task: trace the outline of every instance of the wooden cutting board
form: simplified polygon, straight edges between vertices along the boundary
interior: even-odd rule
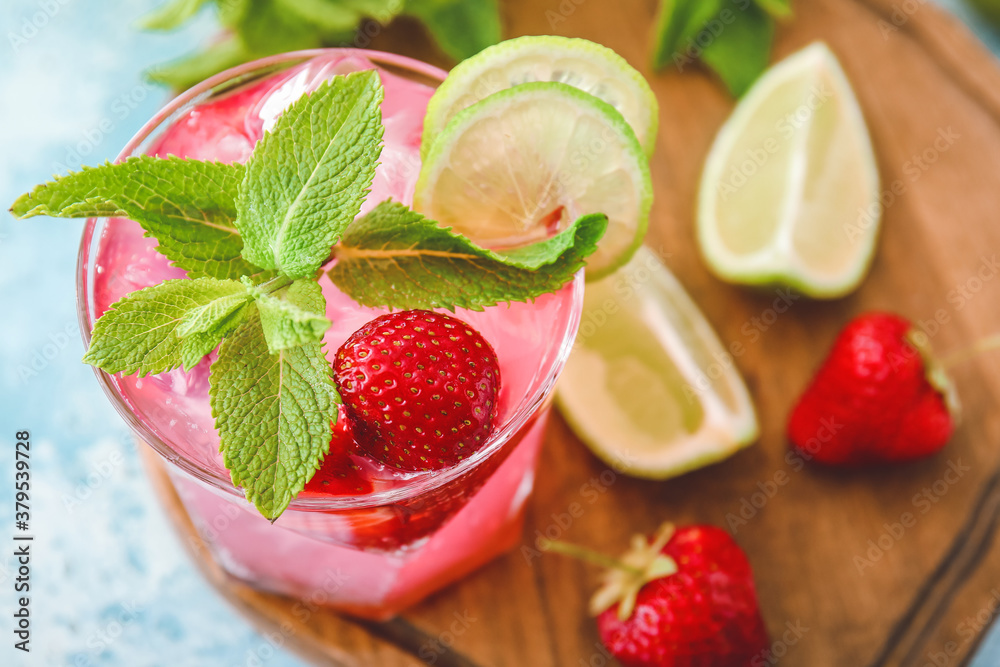
[[[727,462],[662,484],[616,477],[588,453],[559,418],[553,418],[524,537],[530,546],[537,530],[557,530],[564,538],[615,554],[634,532],[648,532],[665,519],[729,526],[755,566],[760,598],[781,664],[806,666],[964,664],[1000,602],[1000,547],[994,539],[1000,508],[1000,354],[980,358],[954,370],[966,416],[951,445],[936,458],[891,470],[846,473],[789,465],[783,427],[790,407],[841,326],[856,313],[873,308],[891,309],[923,322],[938,321],[931,341],[944,352],[1000,330],[1000,206],[1000,72],[991,56],[963,27],[925,0],[799,0],[794,20],[778,30],[776,60],[816,39],[826,40],[839,56],[859,96],[876,145],[884,188],[902,191],[887,207],[883,234],[871,276],[854,296],[835,302],[796,301],[784,315],[772,311],[776,292],[751,292],[722,283],[708,273],[696,250],[692,229],[693,200],[701,165],[713,136],[733,106],[721,86],[702,70],[653,74],[647,66],[655,0],[509,0],[504,3],[507,36],[548,33],[585,37],[614,48],[649,77],[661,104],[660,135],[652,166],[657,195],[648,242],[669,252],[668,263],[702,307],[725,343],[741,342],[746,351],[736,360],[756,400],[762,422],[761,442]],[[252,591],[207,562],[196,541],[185,539],[211,582],[259,628],[316,664],[397,666],[418,664],[540,667],[614,664],[604,656],[585,607],[597,575],[593,569],[555,555],[531,561],[513,552],[387,624],[358,623],[318,609],[304,621],[292,614],[290,601]],[[373,46],[444,64],[417,25],[404,23],[383,31]],[[156,460],[149,456],[150,469],[180,532],[193,534]],[[595,499],[581,488],[592,479],[604,492]],[[916,522],[901,533],[894,526],[908,512]],[[566,521],[572,503],[583,506],[582,516]]]

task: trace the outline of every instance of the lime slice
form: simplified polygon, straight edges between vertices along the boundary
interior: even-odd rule
[[[557,388],[556,400],[568,423],[597,456],[619,471],[642,478],[665,479],[719,461],[755,441],[759,432],[753,404],[731,356],[726,352],[708,322],[673,275],[650,250],[642,246],[627,266],[601,281],[587,285],[580,331]]]
[[[432,144],[453,116],[460,111],[497,92],[528,82],[560,82],[587,92],[608,103],[620,112],[633,129],[648,157],[653,153],[658,121],[658,106],[656,98],[645,79],[620,56],[610,49],[587,40],[553,36],[527,36],[505,41],[486,49],[456,66],[432,97],[425,114],[421,153],[425,158]]]
[[[882,211],[879,201],[879,177],[872,144],[858,103],[848,81],[834,54],[823,43],[815,43],[771,68],[747,93],[715,139],[702,176],[698,205],[697,232],[701,250],[713,272],[728,281],[750,284],[785,284],[813,297],[836,298],[853,290],[865,276],[873,255]]]
[[[607,215],[610,223],[597,251],[588,258],[587,277],[593,279],[609,273],[629,259],[645,233],[652,200],[652,187],[648,163],[631,128],[610,105],[587,93],[562,83],[526,83],[494,94],[457,114],[446,126],[423,163],[414,197],[414,207],[425,215],[489,248],[509,248],[544,239],[566,228],[581,215],[600,212]]]

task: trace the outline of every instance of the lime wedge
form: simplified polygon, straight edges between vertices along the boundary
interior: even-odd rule
[[[640,243],[647,227],[653,194],[648,162],[630,126],[614,108],[599,99],[566,84],[547,82],[522,84],[496,93],[458,113],[446,126],[423,163],[414,197],[414,207],[425,215],[487,247],[502,250],[541,240],[568,227],[578,216],[599,212],[607,215],[610,223],[597,251],[588,259],[587,276],[593,280],[626,263]]]
[[[587,285],[580,331],[557,388],[556,400],[567,422],[597,456],[619,471],[643,478],[666,479],[724,459],[756,440],[759,427],[749,394],[734,364],[708,322],[673,275],[648,248],[641,247],[627,266],[601,281]]]
[[[872,144],[856,97],[834,54],[823,43],[815,43],[774,66],[747,93],[717,136],[704,168],[698,201],[697,232],[701,250],[711,269],[721,278],[742,284],[786,284],[811,297],[834,298],[850,292],[863,280],[873,256],[882,211],[879,201],[879,177]]]
[[[645,79],[620,56],[610,49],[587,40],[553,36],[526,36],[505,41],[486,49],[456,66],[432,97],[425,114],[421,151],[422,157],[426,157],[432,144],[450,120],[460,111],[497,92],[528,82],[557,82],[569,85],[589,93],[613,106],[631,126],[648,156],[652,155],[658,123],[658,106],[656,98]]]

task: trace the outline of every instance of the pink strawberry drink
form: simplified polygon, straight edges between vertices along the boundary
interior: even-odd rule
[[[386,618],[511,548],[520,538],[525,503],[533,487],[534,472],[555,380],[573,341],[580,313],[583,286],[579,277],[556,294],[545,295],[532,303],[497,306],[480,313],[459,310],[456,315],[480,331],[498,354],[502,382],[496,426],[485,448],[456,466],[435,472],[402,473],[360,456],[351,456],[355,476],[349,493],[308,487],[273,525],[258,514],[233,485],[222,461],[208,397],[208,372],[214,353],[189,372],[179,370],[145,378],[98,375],[109,397],[139,437],[167,459],[169,475],[188,514],[219,564],[229,573],[257,587],[295,596],[369,618]],[[382,112],[385,131],[380,163],[363,213],[389,197],[410,204],[420,165],[419,146],[426,104],[445,72],[400,56],[350,50],[326,50],[282,55],[221,74],[177,98],[141,131],[121,155],[168,154],[204,160],[246,161],[255,144],[288,104],[334,75],[377,67],[385,90]],[[89,220],[81,246],[79,282],[80,312],[85,332],[111,304],[131,291],[185,275],[162,256],[136,223],[123,219]],[[321,282],[332,327],[324,337],[328,361],[350,334],[384,311],[360,307],[324,277]]]

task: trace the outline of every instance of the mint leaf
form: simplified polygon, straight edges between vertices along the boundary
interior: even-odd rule
[[[127,158],[123,163],[84,168],[37,187],[14,202],[11,211],[18,219],[42,215],[67,218],[100,217],[127,217],[140,224],[148,236],[155,236],[158,241],[157,250],[193,278],[205,276],[222,279],[264,273],[241,258],[243,243],[235,227],[236,211],[235,196],[244,173],[243,165],[145,156]]]
[[[226,68],[276,53],[326,46],[356,46],[368,38],[356,31],[366,16],[385,26],[402,11],[423,20],[442,49],[454,59],[461,60],[500,40],[500,20],[497,0],[401,0],[212,0],[218,11],[218,20],[228,37],[182,59],[156,67],[146,75],[152,80],[169,84],[178,89],[185,89]],[[146,18],[145,28],[161,30],[175,29],[194,16],[208,0],[175,0]]]
[[[217,298],[205,304],[191,309],[183,318],[176,331],[179,336],[184,337],[197,333],[204,333],[212,330],[237,310],[248,304],[250,300],[248,290],[237,291],[235,289],[233,294]]]
[[[207,327],[204,331],[190,333],[184,336],[181,358],[183,368],[188,371],[196,365],[208,354],[217,347],[224,338],[232,333],[254,309],[249,303],[245,302]]]
[[[455,60],[461,61],[500,41],[501,33],[499,10],[496,0],[407,0],[405,12],[418,18],[425,24],[443,51]]]
[[[792,9],[790,0],[755,0],[757,5],[773,17],[777,19],[786,18],[792,16]]]
[[[552,239],[506,254],[480,248],[464,237],[442,228],[401,204],[387,200],[348,228],[336,249],[337,263],[329,270],[329,276],[340,289],[364,306],[384,306],[394,308],[463,308],[477,310],[502,302],[526,301],[559,289],[585,264],[585,257],[593,252],[607,225],[607,218],[600,214],[583,216],[569,228]]]
[[[716,72],[733,95],[741,96],[767,67],[774,33],[774,17],[782,18],[791,15],[791,4],[785,0],[663,0],[657,24],[653,62],[657,69],[673,63],[682,71],[692,62],[699,60]]]
[[[685,53],[691,48],[696,46],[694,41],[710,20],[716,17],[725,5],[727,0],[661,0],[660,11],[657,20],[653,57],[654,68],[661,69],[672,62],[680,63],[686,58]]]
[[[142,19],[140,23],[141,27],[150,30],[172,30],[177,28],[197,14],[200,9],[209,0],[170,0]]]
[[[362,19],[362,14],[350,7],[346,3],[327,0],[275,0],[276,7],[302,21],[306,21],[326,31],[337,33],[346,33],[352,31]]]
[[[226,29],[224,39],[213,42],[201,50],[177,60],[158,66],[146,73],[150,80],[168,84],[179,90],[186,89],[223,70],[242,63],[281,52],[322,46],[324,42],[321,28],[283,7],[276,7],[274,0],[215,0],[219,21]],[[174,29],[184,20],[178,6],[176,15],[168,16],[164,25],[146,26],[152,29]],[[341,38],[349,38],[350,32],[340,33]],[[179,5],[187,0],[178,0]]]
[[[325,301],[319,284],[312,280],[296,280],[290,285],[272,294],[263,294],[255,295],[264,334],[270,353],[274,354],[280,350],[315,342],[320,342],[332,323],[324,316],[325,308]]]
[[[254,311],[223,343],[210,374],[210,398],[225,464],[235,485],[242,487],[247,498],[268,519],[276,519],[319,467],[329,446],[340,400],[330,375],[331,369],[318,342],[287,349],[273,355],[269,353],[259,316]]]
[[[235,66],[254,59],[254,55],[239,38],[231,35],[214,42],[199,52],[159,65],[147,71],[146,76],[150,81],[167,85],[179,91],[188,89],[215,74]]]
[[[243,19],[254,9],[260,10],[263,7],[268,7],[271,3],[267,0],[213,0],[218,7],[219,20],[226,27],[235,29],[239,27],[239,22]]]
[[[342,40],[350,41],[355,30],[364,18],[370,18],[383,25],[388,23],[403,10],[403,0],[273,0],[276,9],[320,29],[324,43],[328,45]]]
[[[247,49],[257,57],[301,49],[314,48],[322,46],[321,31],[319,27],[280,7],[275,0],[242,0],[236,10],[219,10],[229,12],[232,18],[227,21],[233,28]],[[226,6],[230,0],[218,0],[221,8]]]
[[[340,4],[349,7],[364,16],[372,19],[384,25],[390,22],[393,18],[401,13],[404,8],[404,0],[335,0]]]
[[[245,303],[251,298],[245,286],[237,281],[200,278],[170,280],[129,294],[115,303],[95,324],[89,349],[84,357],[85,362],[111,373],[131,374],[137,372],[142,376],[164,372],[182,365],[189,368],[218,344],[225,331],[225,322],[242,309],[233,305],[233,297],[241,297]],[[183,327],[190,334],[200,334],[188,340],[178,330]],[[226,303],[226,307],[215,307],[216,302]],[[210,317],[206,314],[206,309],[215,314]]]
[[[311,277],[328,258],[332,247],[358,213],[372,181],[381,147],[382,128],[380,107],[383,93],[377,72],[369,70],[335,78],[293,103],[257,145],[246,167],[246,176],[239,189],[237,226],[243,235],[245,260],[263,268],[279,270],[291,278]]]
[[[745,10],[736,12],[735,20],[724,28],[721,34],[704,48],[701,59],[717,73],[735,97],[740,97],[767,68],[774,34],[774,22],[770,15],[756,5],[750,3]]]

